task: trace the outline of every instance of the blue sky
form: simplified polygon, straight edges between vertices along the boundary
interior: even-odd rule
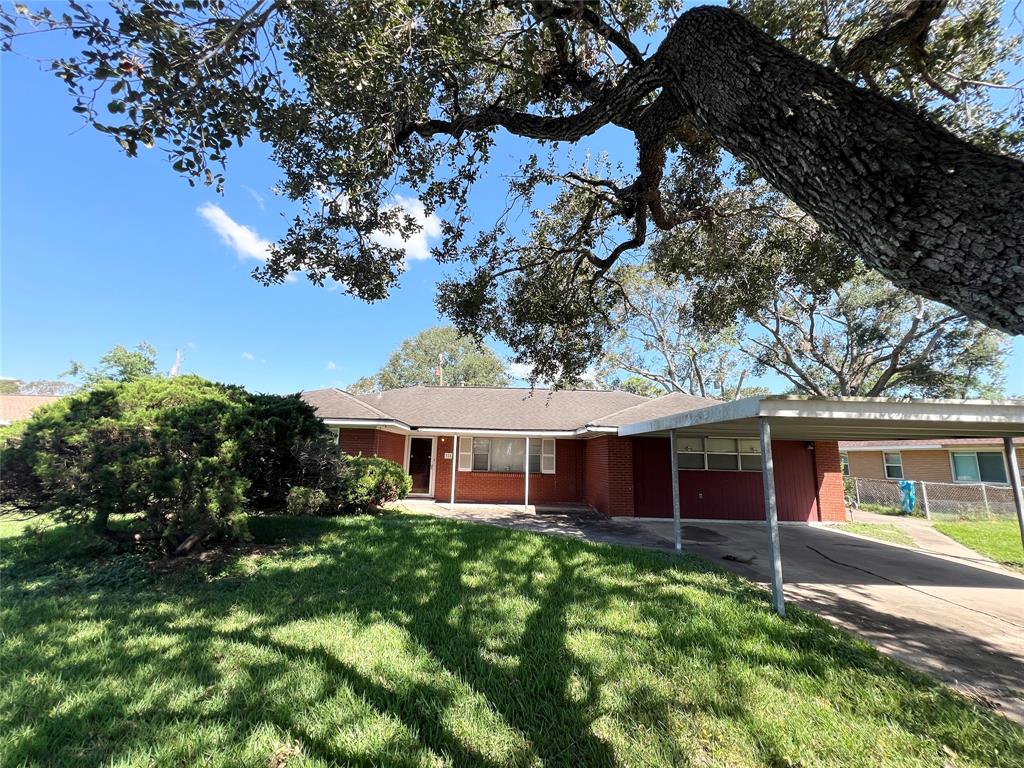
[[[145,152],[134,161],[121,155],[110,138],[81,125],[60,82],[30,57],[5,55],[0,60],[0,321],[0,375],[26,379],[55,378],[74,359],[90,365],[110,346],[148,341],[158,348],[161,368],[170,368],[177,348],[185,352],[184,370],[261,391],[288,392],[324,386],[342,386],[377,370],[400,340],[441,321],[434,308],[434,288],[444,269],[423,256],[428,240],[409,244],[409,269],[388,301],[370,305],[302,280],[266,288],[249,277],[263,246],[285,232],[290,205],[271,191],[279,176],[264,147],[252,142],[230,157],[224,196],[204,187],[191,188],[172,172],[158,151]],[[504,205],[503,174],[516,145],[503,141],[491,172],[475,192],[474,207],[485,216]],[[630,141],[607,130],[576,151],[632,153]],[[1015,339],[1008,378],[1010,392],[1024,391],[1024,338]],[[782,389],[777,378],[764,383]]]

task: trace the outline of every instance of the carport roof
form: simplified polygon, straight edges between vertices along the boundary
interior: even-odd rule
[[[619,435],[665,435],[671,428],[683,433],[723,436],[757,436],[759,417],[768,417],[774,439],[811,440],[857,440],[1024,436],[1024,400],[901,399],[846,397],[822,398],[808,396],[780,395],[747,398],[622,425],[619,429]]]

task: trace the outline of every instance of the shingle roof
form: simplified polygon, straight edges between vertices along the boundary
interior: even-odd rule
[[[29,418],[34,410],[42,406],[60,400],[61,396],[41,395],[0,394],[0,424],[5,424]]]
[[[718,404],[719,400],[696,396],[680,392],[674,392],[636,404],[619,411],[605,415],[591,422],[595,426],[617,426],[645,421]]]
[[[358,396],[360,400],[380,409],[413,426],[476,429],[527,430],[573,430],[590,423],[601,416],[646,401],[643,397],[622,391],[584,390],[552,390],[521,388],[456,387],[427,387],[417,386]]]
[[[317,415],[323,418],[373,419],[386,420],[395,418],[388,414],[362,401],[355,396],[337,388],[324,389],[305,391],[301,393],[301,398],[315,409]]]

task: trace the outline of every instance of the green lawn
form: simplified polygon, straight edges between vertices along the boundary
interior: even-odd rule
[[[263,552],[239,555],[224,569],[195,570],[154,577],[138,559],[112,560],[79,529],[59,528],[24,537],[8,524],[0,544],[0,765],[235,766],[652,766],[1019,766],[1024,764],[1024,730],[888,659],[815,617],[794,609],[786,622],[771,614],[765,592],[702,561],[397,513],[335,520],[257,519],[251,524]]]
[[[935,522],[934,527],[939,531],[992,560],[1016,569],[1024,570],[1024,546],[1022,546],[1020,530],[1017,521],[1013,520],[977,521]]]
[[[916,545],[912,537],[892,524],[884,523],[867,523],[851,522],[836,525],[836,527],[848,532],[865,536],[883,541],[912,547]]]

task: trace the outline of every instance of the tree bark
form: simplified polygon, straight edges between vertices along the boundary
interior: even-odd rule
[[[747,162],[817,221],[821,227],[857,251],[865,261],[900,286],[949,305],[993,327],[1013,333],[1024,333],[1024,163],[975,148],[907,107],[875,93],[858,88],[828,70],[794,54],[733,11],[717,7],[699,7],[680,16],[657,53],[665,85],[699,125],[733,155]]]

